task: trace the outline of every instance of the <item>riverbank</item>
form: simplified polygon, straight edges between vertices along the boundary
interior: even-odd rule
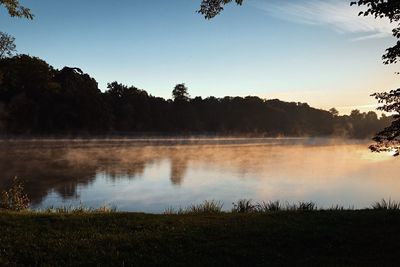
[[[157,215],[133,213],[84,213],[60,214],[24,212],[20,213],[6,212],[0,213],[0,265],[61,266],[90,266],[94,265],[115,266],[255,266],[284,265],[394,265],[398,259],[398,246],[400,239],[400,211],[368,210],[335,210],[331,211],[310,211],[306,212],[292,211],[273,212],[265,214],[249,214],[227,213],[211,215]]]

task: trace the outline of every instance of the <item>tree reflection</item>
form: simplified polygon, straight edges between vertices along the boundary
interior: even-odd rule
[[[253,139],[249,144],[244,144],[233,141],[229,144],[225,142],[210,143],[190,144],[186,143],[166,144],[133,144],[125,142],[114,142],[100,141],[96,143],[86,142],[76,143],[69,141],[67,145],[57,141],[50,144],[43,142],[20,142],[10,143],[0,142],[0,191],[10,187],[13,177],[17,176],[26,183],[26,192],[34,205],[40,204],[49,193],[57,193],[62,199],[79,198],[79,188],[86,188],[102,176],[113,182],[118,183],[122,180],[154,177],[145,172],[152,166],[156,164],[169,163],[169,178],[167,169],[156,169],[156,177],[163,177],[170,180],[172,186],[182,187],[189,170],[196,172],[205,170],[215,172],[221,175],[221,179],[230,180],[232,175],[244,179],[252,179],[257,178],[264,181],[278,181],[278,176],[282,179],[290,179],[295,176],[297,181],[306,181],[323,177],[325,182],[346,176],[350,172],[357,172],[359,167],[364,163],[360,157],[358,149],[365,149],[365,144],[359,146],[341,146],[337,141],[331,143],[317,139],[287,140],[270,139],[257,141]],[[332,155],[340,155],[335,164],[339,167],[330,173]],[[204,177],[204,183],[213,183],[209,177]],[[192,181],[186,185],[199,184],[200,181]],[[356,164],[347,164],[352,160],[360,163]],[[366,154],[372,157],[377,155],[370,154]]]
[[[64,199],[79,198],[77,191],[77,187],[86,187],[93,183],[99,173],[104,173],[107,178],[112,180],[125,179],[134,179],[137,177],[142,176],[147,166],[157,160],[157,157],[145,156],[145,148],[137,149],[133,149],[107,147],[23,147],[17,145],[15,146],[3,146],[0,150],[0,190],[8,188],[11,184],[13,177],[17,176],[25,182],[25,189],[33,204],[39,204],[49,193],[54,192]]]
[[[178,186],[182,185],[187,169],[189,159],[185,157],[184,158],[175,156],[172,156],[170,159],[171,168],[170,173],[170,179],[172,184]]]

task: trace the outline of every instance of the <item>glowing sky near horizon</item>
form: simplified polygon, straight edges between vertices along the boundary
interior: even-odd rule
[[[169,98],[174,84],[185,82],[192,96],[256,95],[266,98],[277,98],[288,101],[306,102],[315,107],[327,109],[334,106],[344,114],[355,108],[365,111],[374,109],[375,101],[369,94],[378,91],[383,91],[399,87],[400,77],[393,74],[400,69],[397,65],[387,66],[382,64],[381,57],[385,50],[396,42],[390,34],[391,27],[387,22],[357,16],[359,9],[349,6],[349,0],[247,0],[242,8],[231,5],[219,16],[208,22],[195,12],[199,6],[200,0],[123,0],[116,1],[94,0],[81,1],[28,0],[20,2],[31,8],[36,16],[34,21],[8,18],[3,9],[0,14],[0,30],[16,36],[18,52],[40,57],[55,67],[72,66],[80,67],[98,81],[100,89],[105,90],[108,82],[116,81],[144,89],[153,95]]]

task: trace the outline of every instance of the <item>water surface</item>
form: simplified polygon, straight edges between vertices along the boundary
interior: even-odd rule
[[[26,181],[26,190],[35,208],[76,205],[81,202],[90,207],[112,205],[123,211],[161,212],[169,206],[179,207],[212,199],[224,201],[224,209],[230,209],[232,202],[242,198],[252,199],[256,201],[278,200],[291,202],[304,201],[315,201],[319,207],[329,207],[337,204],[347,207],[363,208],[382,198],[390,198],[400,201],[400,178],[399,174],[400,161],[389,154],[374,154],[368,151],[368,141],[349,141],[317,138],[317,139],[292,138],[280,139],[256,138],[232,138],[218,139],[205,138],[195,139],[75,140],[0,141],[0,189],[8,188],[10,182],[10,178],[16,176]]]

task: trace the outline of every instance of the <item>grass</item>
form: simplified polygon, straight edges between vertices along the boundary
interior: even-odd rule
[[[72,213],[4,212],[0,212],[0,266],[169,266],[275,266],[280,265],[315,266],[378,266],[395,265],[398,260],[398,245],[400,238],[398,227],[400,223],[400,211],[370,210],[339,211],[341,210],[327,211],[315,210],[310,212],[280,211],[265,213],[225,213],[157,215],[133,213]]]
[[[256,211],[256,207],[252,202],[252,200],[245,199],[241,199],[235,203],[231,203],[233,204],[232,212],[235,213],[251,213]]]
[[[99,213],[113,213],[117,212],[117,208],[113,206],[104,206],[97,208],[92,208],[88,207],[81,203],[77,206],[69,206],[53,207],[49,207],[43,210],[38,210],[35,212],[42,213],[46,213],[65,214],[78,214]]]
[[[180,208],[176,209],[172,207],[167,208],[164,212],[164,214],[168,215],[172,215],[195,214],[215,214],[222,213],[223,203],[219,201],[211,200],[207,200],[200,204],[193,204],[185,208]]]
[[[274,212],[281,211],[283,208],[280,202],[281,201],[274,201],[264,202],[264,201],[262,202],[257,204],[257,211],[262,213],[269,212]]]
[[[283,211],[312,211],[317,210],[316,204],[312,202],[302,202],[291,204],[287,202],[284,206],[280,201],[273,201],[257,203],[253,203],[251,199],[241,199],[233,204],[232,213],[265,213]]]
[[[244,199],[234,203],[232,212],[222,212],[223,204],[213,200],[179,209],[169,208],[161,215],[116,212],[116,208],[108,207],[93,209],[84,206],[53,208],[40,211],[29,211],[21,183],[15,182],[12,190],[3,191],[1,203],[3,208],[0,212],[0,266],[283,266],[392,266],[398,262],[397,246],[400,241],[400,232],[398,228],[400,221],[400,204],[390,199],[374,203],[370,209],[361,210],[345,209],[339,205],[326,210],[318,209],[314,202],[302,202],[284,205],[279,201],[257,203]]]
[[[383,199],[379,202],[374,202],[376,203],[372,204],[372,209],[377,210],[400,210],[400,202],[398,202],[394,201],[389,198],[389,200],[387,201],[384,199]]]

